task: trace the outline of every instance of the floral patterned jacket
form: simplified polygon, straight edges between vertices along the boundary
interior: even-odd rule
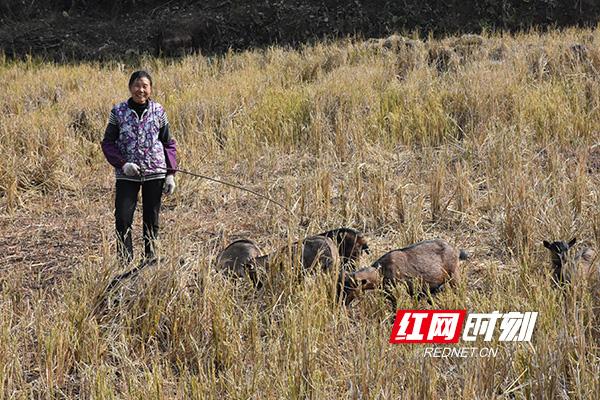
[[[113,106],[102,144],[102,149],[109,163],[115,167],[116,179],[139,181],[164,178],[168,174],[174,174],[177,167],[176,156],[176,143],[169,133],[169,126],[165,109],[158,103],[150,99],[140,116],[133,110],[131,99]],[[141,170],[141,176],[126,176],[123,172],[122,167],[127,161],[137,164]]]

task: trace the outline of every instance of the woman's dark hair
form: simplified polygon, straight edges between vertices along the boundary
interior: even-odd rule
[[[142,78],[146,78],[150,81],[150,86],[152,86],[152,79],[150,75],[145,71],[143,70],[138,70],[140,71],[135,71],[131,76],[129,82],[129,87],[131,87],[136,80]]]

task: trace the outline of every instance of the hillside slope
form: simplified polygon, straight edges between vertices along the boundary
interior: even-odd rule
[[[59,61],[66,60],[132,58],[142,54],[178,55],[199,50],[206,54],[279,44],[300,44],[320,39],[353,36],[365,37],[382,37],[394,32],[419,32],[422,36],[431,33],[438,35],[499,29],[512,31],[536,27],[580,25],[594,25],[600,14],[600,6],[593,1],[561,2],[542,0],[525,2],[513,0],[500,2],[475,0],[463,1],[412,1],[396,2],[387,0],[327,1],[254,1],[246,2],[238,0],[180,1],[157,2],[152,0],[124,1],[119,2],[107,0],[92,3],[82,0],[40,2],[36,0],[26,3],[13,0],[0,1],[0,47],[8,57],[22,57],[30,53]]]

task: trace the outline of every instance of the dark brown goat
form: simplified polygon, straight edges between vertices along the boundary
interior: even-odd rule
[[[395,310],[396,300],[391,290],[399,283],[405,283],[411,295],[415,294],[416,285],[420,288],[420,292],[436,293],[446,283],[455,284],[459,277],[459,261],[468,259],[468,254],[462,250],[458,251],[441,239],[435,239],[420,242],[404,248],[390,251],[374,262],[371,266],[357,270],[344,279],[344,291],[347,297],[346,304],[353,300],[361,290],[373,289],[379,286],[380,282]]]
[[[256,266],[266,269],[270,262],[277,260],[283,260],[291,256],[292,262],[299,260],[304,271],[312,271],[319,264],[323,271],[332,271],[339,267],[339,257],[337,249],[332,240],[327,237],[318,235],[309,237],[301,241],[293,243],[289,249],[287,246],[271,254],[256,258]]]
[[[246,239],[237,240],[228,245],[217,257],[216,266],[217,270],[229,276],[242,277],[248,275],[257,287],[262,286],[257,275],[258,271],[266,271],[272,263],[290,259],[293,263],[299,260],[303,271],[308,272],[313,271],[318,264],[324,272],[335,271],[339,266],[339,257],[337,248],[331,239],[323,236],[310,236],[301,241],[293,243],[289,249],[287,246],[271,254],[261,256],[261,251],[253,241]]]
[[[567,243],[564,241],[556,241],[551,243],[545,240],[543,241],[543,245],[550,250],[553,267],[553,277],[557,283],[569,283],[575,279],[579,280],[587,278],[600,279],[600,265],[594,268],[593,263],[596,256],[595,252],[590,248],[585,248],[581,250],[571,258],[568,250],[576,244],[576,237]]]
[[[329,238],[336,244],[339,254],[342,267],[347,268],[358,264],[362,252],[369,254],[370,252],[366,237],[360,232],[351,228],[342,227],[319,234],[319,236],[324,236]]]
[[[216,267],[217,270],[229,276],[243,277],[249,275],[254,282],[256,280],[254,264],[256,259],[261,256],[261,252],[256,243],[248,239],[240,239],[231,243],[217,256]]]

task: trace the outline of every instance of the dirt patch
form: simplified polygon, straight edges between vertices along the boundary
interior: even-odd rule
[[[24,213],[11,216],[0,216],[0,253],[4,255],[0,261],[0,277],[15,271],[27,271],[27,282],[22,282],[23,286],[32,289],[42,289],[53,285],[58,281],[70,277],[74,268],[90,254],[100,254],[102,242],[101,225],[101,216],[79,215],[70,215],[51,213],[47,213],[37,216],[31,216]]]

